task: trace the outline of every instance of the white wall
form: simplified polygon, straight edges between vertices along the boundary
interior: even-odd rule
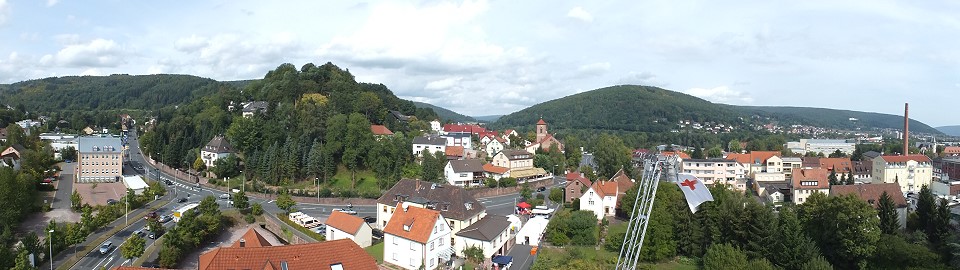
[[[356,235],[351,234],[340,230],[336,228],[328,226],[326,230],[326,234],[325,236],[327,241],[342,239],[350,239],[362,248],[369,247],[372,243],[372,230],[368,224],[364,223],[361,227]]]
[[[450,239],[451,233],[450,229],[441,222],[442,218],[434,222],[437,229],[432,232],[430,238],[426,244],[419,243],[400,237],[389,234],[384,234],[384,261],[401,267],[401,268],[413,270],[418,269],[425,260],[427,269],[433,269],[439,265],[438,260],[441,249],[442,250],[450,248]]]
[[[445,222],[454,234],[480,220],[487,214],[484,210],[465,220],[458,220],[444,216]],[[396,210],[396,205],[387,205],[378,203],[376,208],[377,214],[377,222],[374,227],[381,229],[385,228],[384,222],[389,221]],[[410,203],[411,205],[422,208],[426,206]],[[442,215],[444,211],[438,209]]]
[[[811,196],[815,192],[819,192],[829,196],[829,189],[794,189],[793,194],[793,198],[794,204],[802,204],[807,201],[807,198]]]
[[[580,199],[580,209],[593,212],[596,216],[598,220],[604,217],[604,208],[605,200],[598,195],[591,187],[586,190],[583,194]]]
[[[444,169],[444,174],[445,178],[449,184],[462,187],[467,186],[473,181],[473,173],[455,173],[450,162],[447,163]]]
[[[421,154],[425,151],[429,151],[429,153],[434,154],[438,152],[444,153],[445,151],[445,145],[433,145],[417,144],[413,144],[412,147],[412,152],[414,156],[421,156]]]
[[[479,246],[483,250],[484,258],[489,258],[496,254],[499,249],[502,248],[505,243],[510,240],[509,227],[508,227],[498,235],[499,236],[490,242],[459,236],[454,236],[456,239],[455,243],[456,243],[455,248],[456,254],[460,257],[466,257],[463,251],[467,248],[473,246]]]

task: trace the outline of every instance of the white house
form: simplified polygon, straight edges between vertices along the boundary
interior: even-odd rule
[[[0,152],[0,166],[4,166],[13,168],[15,170],[19,170],[21,166],[21,162],[22,154],[26,149],[22,146],[18,144],[14,144]]]
[[[819,192],[830,196],[830,186],[828,178],[828,170],[820,168],[804,168],[799,170],[799,173],[795,172],[793,176],[793,202],[798,205],[803,203],[814,193]]]
[[[424,208],[436,210],[442,214],[454,234],[478,221],[486,215],[486,209],[468,192],[462,188],[454,186],[411,179],[403,179],[386,192],[377,200],[377,228],[384,228],[393,215],[397,211],[397,204],[402,202]]]
[[[885,183],[898,183],[901,187],[902,192],[918,192],[923,185],[931,186],[933,171],[932,161],[926,155],[888,156],[884,155],[877,158],[873,159],[873,166],[872,181],[874,184]]]
[[[467,149],[472,149],[472,135],[469,133],[461,133],[457,132],[457,133],[452,132],[441,136],[446,140],[446,146],[461,146]]]
[[[206,167],[211,168],[216,167],[216,161],[220,159],[225,158],[232,153],[233,149],[229,142],[221,135],[217,135],[201,149],[200,154],[203,161]]]
[[[484,172],[482,161],[475,159],[468,159],[464,160],[449,160],[444,169],[444,174],[445,178],[450,185],[465,187],[484,185],[483,180],[485,180],[486,176]]]
[[[618,191],[618,185],[616,182],[604,181],[597,181],[588,189],[586,190],[580,198],[580,209],[594,212],[598,220],[603,218],[606,216],[614,216],[616,206]]]
[[[542,238],[549,221],[547,218],[541,216],[537,216],[529,219],[520,229],[517,234],[515,238],[516,244],[521,244],[525,245],[538,246],[540,241]]]
[[[255,101],[243,104],[242,112],[242,117],[249,118],[253,116],[258,113],[266,113],[269,106],[269,103],[265,101]]]
[[[493,215],[487,215],[484,218],[470,226],[456,233],[454,237],[457,238],[455,249],[459,257],[465,257],[464,250],[472,246],[480,247],[484,254],[484,258],[488,259],[496,255],[506,255],[513,243],[512,235],[510,229],[511,223],[505,216]]]
[[[431,122],[430,120],[430,125],[432,133],[433,134],[440,134],[442,130],[442,127],[440,121],[436,120],[432,120]]]
[[[487,154],[488,157],[492,157],[496,154],[502,151],[505,147],[504,140],[499,138],[498,138],[490,140],[490,141],[484,145],[484,149]]]
[[[406,269],[412,270],[421,268],[428,269],[433,269],[449,260],[451,255],[455,254],[451,240],[451,230],[439,211],[421,208],[407,204],[397,204],[397,210],[392,216],[384,230],[384,262]]]
[[[353,241],[362,248],[365,248],[372,245],[372,228],[362,218],[338,211],[332,211],[331,215],[327,218],[326,223],[327,227],[326,232],[326,240],[329,241],[340,239],[349,239]]]
[[[431,154],[441,153],[445,153],[446,147],[446,139],[438,136],[427,135],[429,136],[414,137],[412,145],[412,152],[414,156],[421,156],[425,152]]]

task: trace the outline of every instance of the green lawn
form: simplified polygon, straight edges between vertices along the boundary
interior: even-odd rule
[[[546,265],[563,268],[572,260],[583,260],[593,265],[597,265],[604,269],[614,267],[618,256],[617,252],[611,252],[601,248],[598,250],[592,247],[570,247],[558,248],[542,247],[535,263],[542,261],[564,262],[559,265],[552,263],[546,263]],[[654,264],[646,263],[640,263],[638,269],[691,270],[699,269],[695,260],[680,258],[678,260]]]
[[[379,264],[383,263],[384,255],[384,243],[382,242],[365,248],[365,251],[376,259],[378,264]]]
[[[374,174],[371,170],[361,170],[356,172],[356,176],[357,182],[355,190],[359,193],[370,192],[379,194],[380,192],[379,188],[377,185],[377,180]],[[344,166],[339,166],[336,175],[333,176],[333,179],[329,180],[325,185],[334,190],[350,190],[352,182],[351,179],[351,172]]]

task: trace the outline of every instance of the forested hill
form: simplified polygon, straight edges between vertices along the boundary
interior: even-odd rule
[[[499,127],[511,127],[528,126],[542,117],[548,120],[551,126],[569,129],[620,130],[627,131],[666,132],[675,127],[679,120],[691,120],[701,122],[715,122],[729,125],[739,123],[740,114],[730,109],[690,95],[649,86],[619,85],[585,92],[542,103],[502,117],[494,124]]]
[[[472,117],[464,115],[458,113],[441,107],[426,103],[418,102],[412,102],[416,107],[421,108],[429,108],[433,110],[440,118],[442,122],[450,121],[451,122],[477,122],[477,120]]]
[[[778,120],[781,125],[794,124],[801,124],[829,128],[839,128],[852,129],[851,127],[864,128],[868,129],[877,128],[903,129],[903,116],[899,115],[843,110],[820,108],[798,107],[752,106],[729,106],[733,109],[748,115],[757,115]],[[916,120],[910,119],[910,128],[912,132],[919,132],[937,134],[942,132]],[[851,121],[850,118],[856,118],[856,121]]]
[[[89,111],[123,109],[152,110],[175,104],[182,104],[203,96],[209,95],[229,86],[211,79],[187,75],[177,75],[164,74],[160,75],[130,75],[54,77],[20,82],[6,85],[0,85],[0,103],[13,106],[21,106],[30,112],[79,111]]]
[[[937,127],[936,129],[948,135],[953,136],[960,136],[960,125],[956,125],[952,126],[945,126]]]

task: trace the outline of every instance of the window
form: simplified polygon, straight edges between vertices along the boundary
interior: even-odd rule
[[[430,249],[431,251],[435,249],[435,244],[434,242],[430,242]]]
[[[387,211],[387,206],[383,206],[383,212],[386,213]]]
[[[445,242],[443,238],[439,238],[441,239],[438,239],[438,246],[442,247],[444,243]]]
[[[466,177],[469,176],[465,173],[462,173],[461,172],[460,177]]]
[[[593,200],[589,200],[588,203],[590,205],[594,205],[594,201]]]
[[[398,238],[396,237],[391,238],[393,239],[393,244],[398,245]]]
[[[415,250],[416,245],[415,244],[414,242],[410,242],[410,250]]]
[[[410,266],[416,266],[416,260],[413,258],[411,258],[410,261]]]

